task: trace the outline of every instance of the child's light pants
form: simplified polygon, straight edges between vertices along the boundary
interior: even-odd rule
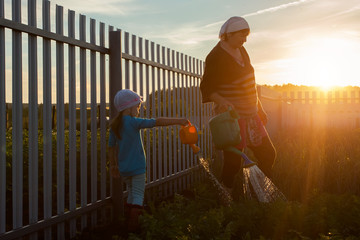
[[[125,177],[123,178],[125,182],[127,187],[128,193],[127,203],[130,204],[142,206],[143,204],[145,188],[145,178],[146,178],[145,174],[146,173],[138,175]]]

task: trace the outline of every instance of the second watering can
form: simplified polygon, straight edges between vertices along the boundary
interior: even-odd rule
[[[248,158],[242,151],[235,147],[241,143],[241,139],[240,128],[238,122],[239,116],[234,110],[230,109],[229,110],[214,117],[209,121],[210,130],[212,135],[212,138],[216,148],[219,149],[233,152],[241,156],[244,160],[243,167],[249,167],[254,165],[255,163]]]
[[[184,144],[189,144],[195,154],[199,152],[200,150],[200,148],[199,147],[195,145],[198,141],[198,135],[196,127],[189,122],[190,123],[186,126],[182,126],[179,132],[181,142]]]

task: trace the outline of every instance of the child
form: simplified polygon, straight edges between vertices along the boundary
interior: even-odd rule
[[[145,154],[141,137],[140,129],[148,128],[152,128],[156,126],[181,125],[188,125],[188,120],[184,118],[162,118],[150,119],[138,118],[140,108],[143,98],[133,91],[124,89],[117,92],[114,99],[114,105],[118,112],[118,114],[110,123],[109,147],[111,174],[114,178],[122,176],[127,186],[128,194],[127,203],[125,207],[129,208],[128,231],[133,232],[139,228],[138,217],[142,211],[145,187],[145,177],[146,169]],[[118,151],[116,159],[116,149]]]

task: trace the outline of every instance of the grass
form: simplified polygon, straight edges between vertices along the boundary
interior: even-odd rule
[[[353,194],[360,195],[360,160],[360,149],[358,145],[360,141],[360,129],[346,131],[339,129],[323,129],[319,130],[307,129],[300,129],[281,133],[273,139],[278,152],[278,156],[274,169],[274,174],[273,179],[275,183],[285,194],[289,199],[304,202],[313,192],[336,194]]]

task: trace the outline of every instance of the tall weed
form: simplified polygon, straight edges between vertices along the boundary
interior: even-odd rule
[[[274,144],[277,149],[277,158],[274,169],[273,181],[283,192],[290,200],[306,201],[312,194],[316,192],[336,194],[360,194],[360,158],[360,149],[358,145],[360,141],[360,129],[354,131],[335,129],[323,129],[319,130],[309,129],[296,129],[296,130],[280,132],[274,139]]]

